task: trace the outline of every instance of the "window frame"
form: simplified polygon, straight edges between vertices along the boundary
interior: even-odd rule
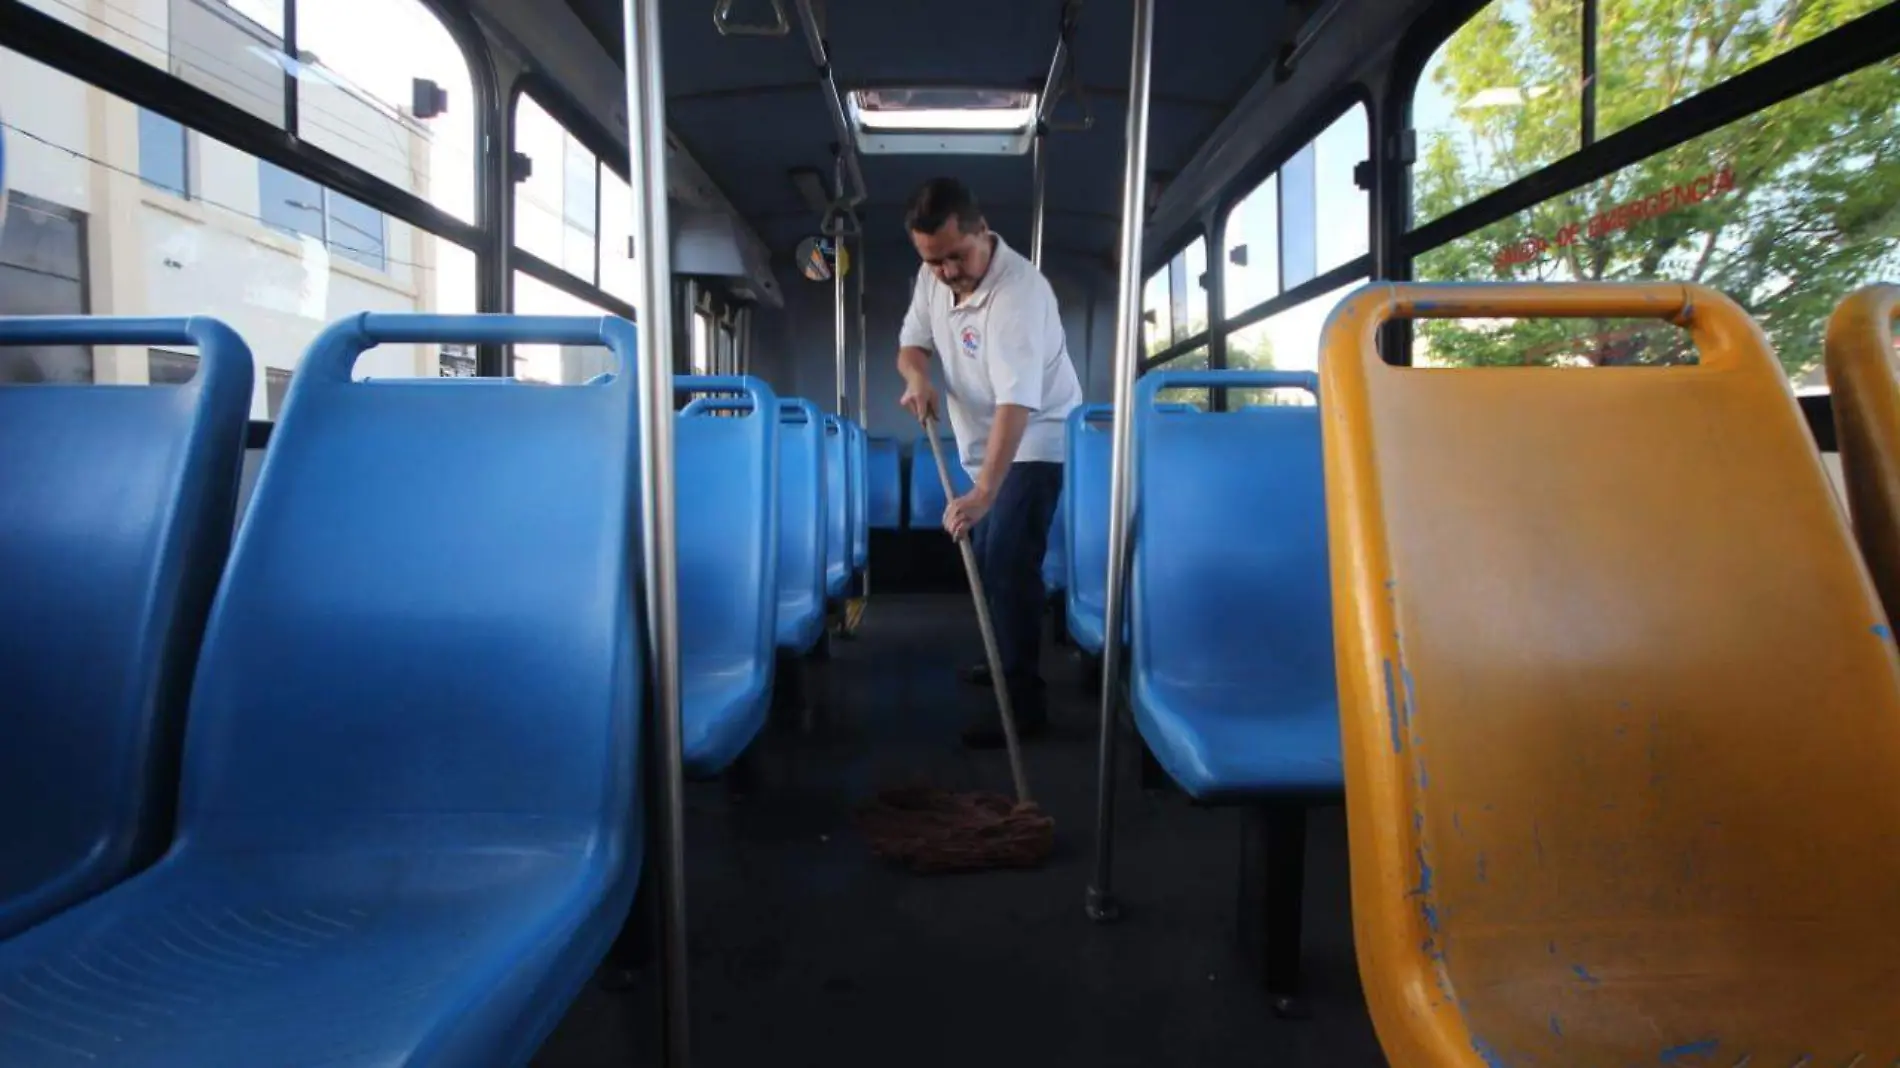
[[[1631,166],[1813,90],[1900,55],[1900,3],[1889,3],[1600,138],[1595,137],[1594,78],[1579,120],[1590,136],[1577,150],[1422,224],[1414,220],[1413,174],[1417,165],[1413,106],[1423,75],[1440,48],[1496,0],[1470,0],[1430,11],[1409,29],[1392,55],[1384,107],[1401,133],[1390,159],[1379,161],[1388,195],[1379,219],[1390,247],[1387,275],[1393,280],[1410,280],[1417,258],[1520,213],[1582,189]],[[1387,361],[1409,366],[1413,359],[1413,324],[1402,320],[1389,324],[1384,338]],[[1579,33],[1594,29],[1598,0],[1583,0],[1589,10],[1579,24]],[[1585,40],[1585,64],[1593,72],[1597,63],[1595,32]]]
[[[1579,149],[1421,225],[1412,221],[1411,173],[1417,161],[1406,159],[1400,216],[1404,222],[1393,238],[1405,278],[1415,257],[1525,210],[1584,187],[1625,168],[1896,55],[1900,55],[1900,4],[1889,3],[1599,139],[1594,136],[1594,92],[1586,93],[1589,137]],[[1413,130],[1413,103],[1426,68],[1440,47],[1495,0],[1458,7],[1456,15],[1419,23],[1395,53],[1390,103],[1408,134]],[[1586,79],[1596,62],[1593,34],[1586,42]],[[1595,23],[1587,12],[1578,29]],[[1598,0],[1581,0],[1593,12]]]
[[[505,310],[514,308],[513,272],[518,271],[632,322],[635,318],[634,304],[601,287],[606,256],[612,254],[605,244],[605,171],[611,171],[620,182],[632,184],[625,153],[617,149],[553,82],[534,71],[520,75],[509,88],[502,125],[510,158],[516,151],[515,131],[521,98],[527,97],[595,158],[593,227],[593,279],[583,279],[559,265],[521,247],[516,241],[518,221],[513,206],[519,183],[513,176],[512,162],[506,166],[510,179],[500,193],[507,205],[505,233],[500,236],[506,252],[508,270]],[[566,226],[564,212],[560,222]]]
[[[126,60],[126,52],[82,28],[25,4],[0,5],[0,39],[15,53],[181,125],[189,134],[195,132],[337,193],[415,228],[420,235],[438,237],[473,253],[476,260],[476,307],[482,311],[502,311],[506,301],[505,254],[498,237],[507,208],[498,203],[499,144],[492,124],[501,102],[500,76],[484,34],[469,12],[435,0],[417,0],[448,32],[469,71],[475,142],[475,220],[466,221],[420,196],[288,133],[284,129],[153,64]],[[285,51],[295,44],[295,2],[286,0]],[[490,355],[484,374],[501,375],[501,361]],[[230,16],[255,23],[233,10]]]

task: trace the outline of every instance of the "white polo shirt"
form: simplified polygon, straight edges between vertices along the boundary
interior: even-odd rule
[[[948,414],[964,468],[974,477],[982,466],[997,405],[1014,403],[1032,412],[1015,460],[1063,462],[1065,418],[1083,400],[1079,381],[1067,348],[1058,305],[1049,282],[1027,259],[1008,247],[998,234],[989,269],[972,294],[959,306],[950,287],[938,282],[927,265],[921,266],[900,338],[900,345],[934,350],[943,366]]]

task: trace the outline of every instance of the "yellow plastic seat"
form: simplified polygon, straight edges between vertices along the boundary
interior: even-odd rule
[[[1900,1054],[1900,671],[1880,605],[1785,379],[1758,327],[1725,296],[1698,286],[1374,286],[1342,301],[1326,326],[1321,392],[1357,954],[1377,1033],[1396,1068],[1696,1065],[1723,1068],[1888,1068]],[[1373,343],[1388,318],[1551,317],[1668,319],[1693,333],[1700,365],[1670,367],[1414,369],[1382,364]]]
[[[1863,557],[1890,617],[1900,602],[1900,375],[1894,362],[1893,318],[1900,305],[1900,285],[1871,285],[1847,297],[1831,316],[1826,332],[1825,359],[1843,473],[1854,529]]]

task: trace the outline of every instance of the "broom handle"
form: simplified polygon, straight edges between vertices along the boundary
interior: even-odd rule
[[[1008,685],[1002,669],[1000,654],[977,561],[967,532],[957,538],[972,594],[984,645],[993,690],[999,707],[1015,791],[1019,804],[1030,804],[1031,797],[1024,769]],[[936,433],[934,416],[927,416],[924,422],[924,436],[928,442],[948,501],[956,498],[947,464]]]

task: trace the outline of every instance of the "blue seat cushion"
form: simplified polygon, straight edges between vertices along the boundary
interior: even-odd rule
[[[913,444],[910,460],[910,483],[909,528],[925,530],[941,530],[943,513],[947,509],[948,501],[928,441],[920,437]],[[956,443],[950,439],[941,439],[954,493],[961,496],[973,488],[973,481],[958,459]]]
[[[1047,536],[1047,547],[1041,568],[1045,591],[1051,593],[1063,590],[1067,585],[1066,516],[1066,492],[1058,497],[1057,506]]]
[[[1246,801],[1286,795],[1334,795],[1343,789],[1334,657],[1319,413],[1316,407],[1263,408],[1233,413],[1152,410],[1153,391],[1178,380],[1198,385],[1227,374],[1249,385],[1257,372],[1166,372],[1146,376],[1137,392],[1137,507],[1141,528],[1132,557],[1130,691],[1135,723],[1159,762],[1186,792],[1202,801]]]
[[[688,773],[700,778],[718,773],[735,760],[763,726],[769,710],[778,636],[779,578],[779,416],[779,400],[763,381],[752,377],[676,377],[675,388],[683,393],[741,393],[750,398],[751,408],[735,417],[711,418],[682,414],[676,424],[677,485],[694,489],[678,495],[679,591],[681,634],[683,760]]]
[[[776,607],[778,648],[800,654],[813,648],[823,634],[826,605],[826,527],[828,490],[823,445],[823,421],[815,405],[806,400],[787,398],[781,400],[779,435],[779,594]]]
[[[850,468],[852,496],[852,563],[854,571],[862,571],[868,564],[869,497],[868,448],[867,435],[864,429],[855,423],[848,423],[851,435]]]
[[[697,710],[699,714],[683,717],[682,744],[686,773],[701,779],[719,774],[739,756],[763,728],[770,709],[772,675],[759,671],[756,658],[749,656],[718,657],[689,655],[682,659],[682,706]]]
[[[229,546],[253,375],[252,353],[224,323],[200,319],[0,319],[0,343],[176,344],[199,348],[199,370],[189,382],[170,386],[0,384],[0,804],[10,815],[0,823],[0,940],[89,897],[152,862],[169,844],[178,784],[178,746],[202,634]]]
[[[608,844],[579,835],[559,843],[520,839],[517,848],[497,852],[497,837],[482,829],[479,849],[388,843],[342,863],[333,852],[175,853],[104,907],[65,913],[0,948],[0,1018],[0,1063],[45,1067],[134,1063],[151,1068],[215,1068],[264,1062],[337,1065],[522,1063],[529,1057],[566,1002],[540,1004],[544,985],[572,989],[591,971],[594,961],[561,960],[567,947],[586,937],[591,902],[605,894],[607,872],[638,868],[639,855],[600,855]]]
[[[1112,438],[1106,420],[1111,410],[1108,405],[1083,405],[1072,411],[1067,421],[1063,494],[1067,575],[1065,605],[1068,630],[1078,648],[1091,655],[1101,655],[1105,628],[1108,519],[1110,512]]]
[[[849,435],[844,423],[835,416],[825,416],[826,488],[837,487],[841,492],[827,494],[827,595],[834,598],[844,596],[853,574],[852,494],[849,458],[850,452]]]
[[[903,501],[900,451],[897,442],[885,437],[871,437],[867,443],[868,499],[869,525],[877,529],[896,530],[903,526]]]
[[[362,315],[334,324],[313,343],[293,381],[207,628],[187,722],[177,841],[158,865],[0,946],[0,997],[36,1010],[0,1014],[0,1061],[212,1065],[296,1062],[340,1065],[524,1063],[605,953],[627,914],[638,878],[643,804],[638,780],[643,669],[631,594],[638,513],[634,395],[629,375],[601,385],[532,389],[501,379],[351,380],[356,356],[378,342],[609,344],[625,366],[633,359],[632,324],[612,318]]]

